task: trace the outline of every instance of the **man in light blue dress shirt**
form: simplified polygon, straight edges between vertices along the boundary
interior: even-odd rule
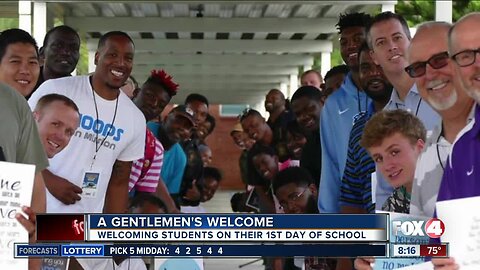
[[[404,18],[397,14],[390,12],[383,12],[374,17],[370,26],[367,30],[367,42],[371,50],[372,59],[377,64],[381,66],[387,79],[391,82],[394,87],[391,98],[384,109],[389,110],[404,109],[410,112],[419,118],[425,126],[428,131],[432,131],[435,126],[439,123],[440,117],[420,96],[412,78],[410,78],[404,69],[408,64],[406,57],[407,50],[410,43],[411,38],[408,26]],[[376,199],[376,203],[377,209],[382,206],[387,197],[393,192],[393,188],[389,185],[377,171],[376,195],[372,194]],[[371,187],[375,186],[374,182]]]

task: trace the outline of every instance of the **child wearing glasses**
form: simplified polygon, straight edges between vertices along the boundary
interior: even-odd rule
[[[367,123],[360,143],[362,147],[366,148],[374,161],[377,168],[385,178],[395,189],[392,195],[387,199],[382,208],[385,211],[401,213],[409,213],[410,209],[410,197],[417,160],[424,147],[426,134],[425,128],[419,119],[412,114],[404,110],[395,110],[391,111],[381,111],[374,115]]]
[[[272,186],[275,195],[278,199],[280,205],[286,214],[318,214],[317,199],[318,194],[316,185],[310,173],[306,169],[299,167],[289,167],[282,171],[278,172],[273,181]],[[314,257],[306,257],[304,262],[305,270],[326,270],[335,269],[336,260]]]

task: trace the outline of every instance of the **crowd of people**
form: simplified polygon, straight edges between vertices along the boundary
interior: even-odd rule
[[[234,195],[230,201],[234,212],[302,214],[335,213],[368,214],[380,210],[430,217],[436,216],[435,202],[462,198],[480,196],[480,186],[474,166],[479,163],[478,124],[474,120],[480,112],[480,31],[480,13],[467,14],[453,25],[445,22],[427,22],[420,25],[412,38],[404,17],[391,12],[383,12],[372,17],[364,13],[341,14],[337,24],[342,59],[347,64],[331,68],[323,79],[318,71],[308,69],[299,78],[301,84],[289,101],[280,90],[272,89],[265,94],[265,106],[269,119],[254,109],[245,110],[231,130],[232,142],[243,150],[239,158],[240,171],[245,190]],[[181,86],[165,70],[153,70],[145,82],[139,83],[131,76],[136,45],[126,32],[112,31],[101,36],[95,56],[95,71],[89,75],[71,76],[79,60],[80,37],[74,29],[64,25],[48,30],[40,50],[31,35],[21,29],[7,29],[0,34],[0,99],[4,124],[0,128],[0,156],[4,161],[36,165],[31,207],[23,207],[25,216],[19,213],[16,217],[29,233],[31,242],[35,242],[35,213],[205,213],[202,203],[212,200],[222,180],[222,171],[210,165],[213,154],[205,139],[214,132],[216,121],[210,113],[208,97],[193,92],[180,104],[161,116]],[[330,259],[309,257],[300,262],[291,258],[265,258],[265,269],[371,269],[372,258]],[[70,269],[146,269],[144,262],[137,258],[92,259],[72,258]],[[431,259],[435,269],[458,269],[455,258]],[[192,262],[178,260],[177,264],[168,261],[165,269],[178,269]],[[38,269],[40,261],[31,259],[30,269]]]

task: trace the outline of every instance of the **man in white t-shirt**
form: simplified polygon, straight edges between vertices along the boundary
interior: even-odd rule
[[[67,147],[60,153],[50,160],[50,167],[43,172],[47,189],[47,212],[52,213],[122,213],[127,209],[128,195],[128,184],[132,161],[143,157],[145,138],[145,120],[143,115],[125,94],[119,90],[130,74],[132,69],[134,53],[134,45],[132,40],[125,32],[114,31],[106,34],[100,38],[95,58],[96,69],[92,75],[60,78],[46,81],[37,90],[29,100],[29,105],[33,109],[40,98],[46,94],[55,93],[67,96],[77,104],[81,117],[79,126]]]

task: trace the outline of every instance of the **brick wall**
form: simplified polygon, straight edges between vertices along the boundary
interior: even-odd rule
[[[238,163],[241,151],[233,142],[230,136],[230,132],[237,121],[237,117],[220,117],[219,112],[219,105],[210,105],[209,110],[210,114],[216,118],[216,127],[213,133],[206,140],[207,144],[212,150],[212,166],[219,168],[223,173],[224,177],[220,186],[220,189],[228,190],[237,189],[243,189],[243,186],[240,175],[240,171]]]
[[[209,113],[216,118],[216,127],[213,133],[206,139],[207,145],[212,149],[212,162],[211,166],[219,168],[223,174],[223,179],[219,189],[226,190],[239,190],[244,188],[240,175],[240,171],[238,163],[241,151],[233,142],[230,136],[230,132],[237,121],[237,117],[220,117],[219,105],[210,104],[209,109]],[[165,109],[162,117],[171,110],[172,105],[168,105]]]

